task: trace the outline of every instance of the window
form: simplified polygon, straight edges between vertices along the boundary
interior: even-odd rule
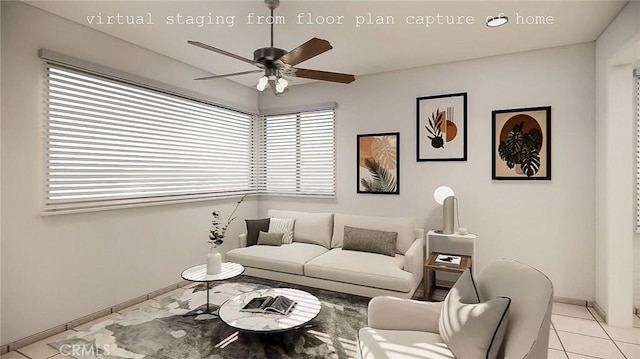
[[[137,203],[162,203],[179,200],[191,200],[253,192],[257,190],[254,155],[254,124],[255,116],[135,83],[48,61],[47,66],[46,186],[45,213],[115,207]]]
[[[296,195],[335,196],[335,129],[334,108],[330,109],[300,112],[285,114],[262,116],[260,123],[259,188],[260,193],[271,194]]]

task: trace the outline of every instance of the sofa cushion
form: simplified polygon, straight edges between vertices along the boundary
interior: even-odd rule
[[[271,217],[270,220],[269,228],[268,232],[275,233],[283,233],[282,244],[288,244],[292,243],[293,239],[293,234],[295,219],[289,218],[277,218]]]
[[[415,239],[415,230],[413,218],[384,217],[360,216],[341,214],[334,214],[334,227],[333,236],[331,242],[331,248],[338,248],[343,246],[344,226],[347,226],[398,233],[397,240],[397,253],[405,254]]]
[[[328,251],[326,248],[317,245],[293,242],[294,243],[277,246],[270,246],[258,245],[230,250],[225,255],[225,261],[239,263],[247,267],[256,268],[300,275],[303,275],[303,265],[312,259]]]
[[[359,330],[358,335],[358,348],[362,359],[381,359],[385,358],[394,359],[420,358],[439,359],[455,359],[455,357],[438,334],[426,332],[418,331],[382,330],[367,327]]]
[[[283,233],[270,233],[262,231],[260,231],[260,232],[257,243],[259,245],[265,245],[278,246],[282,245],[282,239],[284,235]]]
[[[268,218],[264,218],[260,219],[247,219],[245,220],[247,228],[246,246],[256,245],[258,240],[259,232],[262,231],[268,232],[270,219]]]
[[[391,256],[396,256],[396,250],[397,232],[389,232],[350,227],[351,226],[344,226],[344,238],[343,249],[375,253]]]
[[[503,341],[507,325],[509,308],[511,300],[502,296],[478,304],[479,298],[469,269],[467,269],[449,292],[443,304],[439,324],[440,335],[457,358],[468,359],[496,359]]]
[[[365,286],[408,293],[411,289],[412,274],[403,270],[404,262],[404,255],[398,255],[393,257],[364,252],[352,251],[335,248],[313,259],[305,264],[304,269],[305,276],[318,278]]]
[[[298,242],[315,244],[330,248],[331,238],[333,226],[333,215],[330,213],[313,213],[293,211],[269,210],[267,214],[271,217],[284,218],[295,218],[293,242]]]

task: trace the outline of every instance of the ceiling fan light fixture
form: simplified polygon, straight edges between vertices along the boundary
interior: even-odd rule
[[[500,14],[498,16],[494,16],[486,18],[486,25],[489,27],[497,27],[505,25],[508,21],[508,17],[506,15]]]
[[[279,85],[285,88],[288,86],[288,82],[285,78],[281,77],[280,77],[277,82],[277,85]]]
[[[283,93],[287,87],[288,86],[288,82],[285,78],[281,77],[279,77],[276,83],[275,89],[276,91],[276,93]]]
[[[256,86],[257,90],[262,92],[263,91],[265,90],[268,83],[269,78],[266,76],[264,76],[259,79],[257,84]]]

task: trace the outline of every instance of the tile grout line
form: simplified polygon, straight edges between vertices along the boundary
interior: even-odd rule
[[[624,358],[626,359],[626,356],[611,337],[604,327],[603,327],[602,323],[599,322],[593,313],[590,313],[592,312],[588,310],[588,311],[590,314],[596,321],[601,328],[605,333],[609,339],[613,342],[614,346],[618,349]]]
[[[607,337],[600,337],[592,335],[574,332],[575,331],[561,330],[556,330],[559,332],[567,333],[572,334],[579,335],[591,338],[609,340],[614,341],[608,335],[605,330],[605,332],[607,335]]]
[[[603,358],[590,355],[579,353],[571,352],[567,352],[569,353],[578,355],[590,358],[599,359],[605,359],[607,358]]]
[[[592,313],[589,310],[589,312],[594,318],[598,324],[605,333],[607,336],[625,359],[628,359],[624,353],[613,339],[606,330],[603,326]]]
[[[562,352],[563,351],[566,358],[568,359],[568,355],[563,343],[562,342],[556,330],[555,326],[552,321],[551,324],[551,326],[562,348]]]
[[[19,350],[23,348],[20,348],[14,351],[16,352],[25,357],[25,358],[32,359],[31,357],[27,355],[22,353],[22,352]]]
[[[567,317],[571,318],[580,319],[591,321],[595,320],[596,321],[598,320],[594,318],[593,320],[591,319],[578,316],[568,315],[564,314],[552,313],[552,315]],[[592,316],[591,312],[589,312]]]
[[[33,359],[31,357],[20,351],[22,349],[28,346],[29,345],[22,347],[15,350],[13,350],[13,351],[18,353],[26,358],[31,359]],[[65,332],[66,331],[72,331],[77,333],[78,331],[73,328],[66,328]],[[52,358],[62,353],[58,353],[46,358],[48,359]],[[41,340],[42,341],[46,340],[52,337],[48,337]],[[58,335],[56,334],[55,334],[51,336]],[[45,344],[48,345],[49,345],[49,343]],[[55,349],[57,348],[52,348]]]

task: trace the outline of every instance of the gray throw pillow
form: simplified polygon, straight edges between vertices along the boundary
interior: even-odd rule
[[[439,324],[440,335],[456,358],[463,359],[496,359],[503,341],[508,321],[508,315],[511,299],[506,297],[497,297],[486,302],[479,303],[479,297],[470,270],[466,269],[447,295],[443,304]]]
[[[344,226],[344,231],[343,250],[351,250],[368,252],[386,255],[395,257],[396,253],[397,232],[389,232],[373,230]]]
[[[262,231],[260,231],[258,238],[257,245],[261,245],[280,246],[282,244],[282,240],[284,235],[283,233],[270,233]]]
[[[257,243],[260,231],[268,232],[270,220],[269,218],[264,218],[262,219],[247,219],[245,220],[247,228],[247,234],[246,247],[258,244]]]

